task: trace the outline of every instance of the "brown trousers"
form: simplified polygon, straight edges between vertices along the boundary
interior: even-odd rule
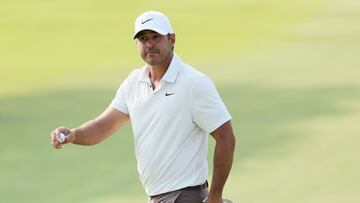
[[[149,199],[148,203],[201,203],[208,195],[208,188],[206,187],[207,188],[187,189],[182,189],[175,191],[152,197],[149,197]]]

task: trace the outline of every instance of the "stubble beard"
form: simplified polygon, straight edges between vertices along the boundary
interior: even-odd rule
[[[143,57],[144,61],[149,65],[154,66],[160,66],[164,64],[165,63],[167,63],[169,57],[173,56],[171,55],[173,54],[169,53],[165,56],[163,56],[159,53],[155,55],[159,55],[158,56],[154,58],[150,58],[145,55],[145,57]]]

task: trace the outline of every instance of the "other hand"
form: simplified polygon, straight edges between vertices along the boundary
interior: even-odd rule
[[[51,144],[54,148],[59,149],[63,148],[62,147],[62,145],[73,142],[75,139],[75,133],[69,129],[64,127],[60,127],[51,132]],[[65,136],[65,140],[62,142],[61,142],[57,139],[60,135],[62,132]]]

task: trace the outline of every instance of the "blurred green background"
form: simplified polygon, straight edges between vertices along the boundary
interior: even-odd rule
[[[136,50],[135,42],[131,39],[134,20],[141,13],[148,10],[158,10],[166,13],[171,20],[177,36],[176,52],[187,62],[211,77],[215,82],[222,97],[233,116],[233,124],[237,138],[236,154],[232,171],[223,194],[236,202],[259,203],[351,203],[360,202],[360,164],[359,160],[360,126],[360,0],[309,0],[297,1],[275,0],[172,1],[156,0],[150,1],[86,0],[73,1],[67,0],[0,0],[0,202],[13,203],[25,202],[32,203],[118,203],[122,202],[143,203],[148,200],[138,179],[130,124],[100,144],[92,147],[69,145],[60,150],[53,149],[50,145],[49,133],[58,126],[75,127],[96,116],[108,106],[114,96],[118,86],[131,70],[143,64]],[[208,156],[211,163],[212,150]]]

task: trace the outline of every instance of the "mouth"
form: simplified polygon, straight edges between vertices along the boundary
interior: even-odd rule
[[[160,52],[158,51],[149,51],[145,53],[149,54],[158,54]]]
[[[155,55],[159,55],[159,52],[148,52],[145,54],[149,57],[151,57]]]
[[[146,54],[159,54],[159,50],[155,49],[148,49],[146,52]]]

